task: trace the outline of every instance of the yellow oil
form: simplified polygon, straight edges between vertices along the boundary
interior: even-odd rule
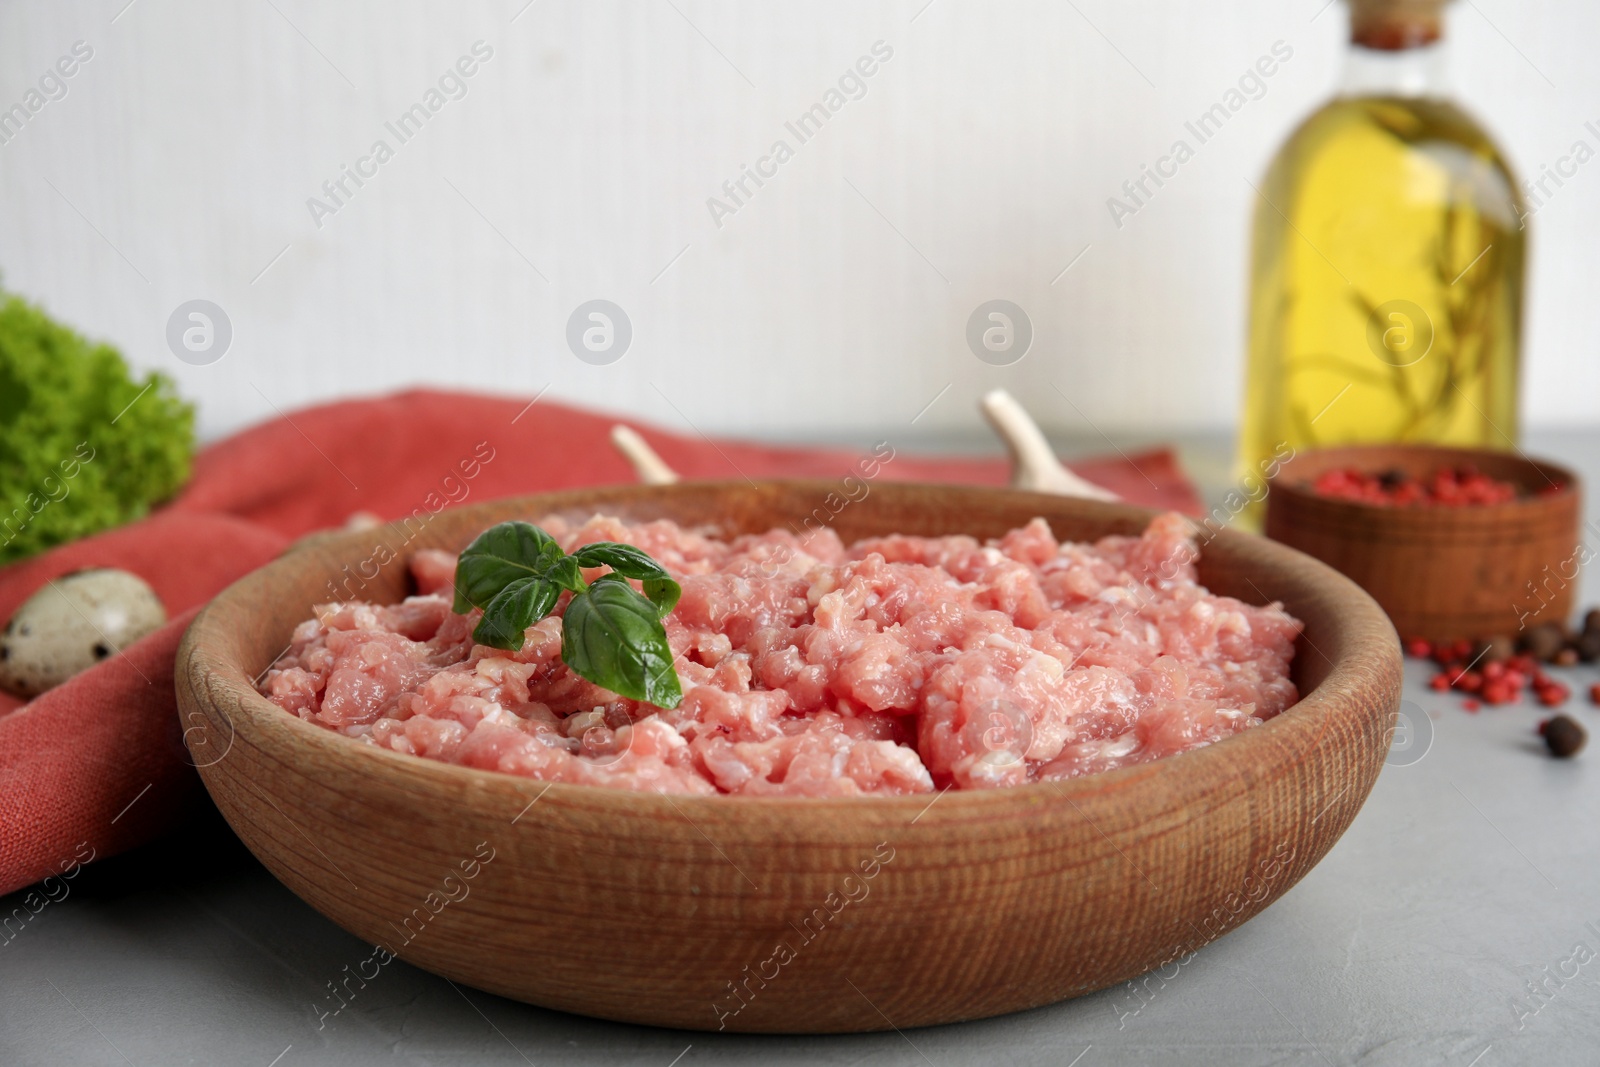
[[[1417,442],[1511,449],[1517,440],[1517,392],[1525,244],[1521,196],[1499,152],[1473,120],[1446,100],[1369,96],[1337,99],[1310,117],[1279,152],[1257,192],[1254,222],[1247,387],[1238,454],[1241,478],[1255,478],[1276,455],[1329,444]]]

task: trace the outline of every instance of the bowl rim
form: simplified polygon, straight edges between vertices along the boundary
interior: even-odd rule
[[[1340,617],[1351,631],[1366,631],[1365,623],[1379,623],[1329,665],[1328,673],[1293,705],[1262,724],[1201,747],[1143,763],[1082,776],[987,789],[960,789],[950,786],[929,793],[837,797],[704,795],[631,790],[612,786],[552,781],[430,759],[368,744],[289,713],[260,694],[241,666],[202,646],[219,627],[217,606],[294,560],[295,548],[235,581],[204,606],[185,630],[176,660],[179,687],[202,674],[210,687],[228,690],[254,730],[279,733],[298,744],[317,745],[336,759],[366,760],[418,782],[461,789],[496,788],[531,797],[524,811],[546,798],[626,813],[688,808],[721,816],[751,807],[797,811],[838,810],[888,818],[921,808],[913,824],[937,804],[946,814],[980,815],[989,808],[1085,799],[1132,788],[1165,771],[1170,779],[1213,780],[1206,770],[1251,765],[1245,753],[1295,733],[1302,743],[1292,747],[1309,754],[1332,725],[1332,716],[1349,710],[1338,694],[1365,688],[1361,676],[1368,653],[1400,662],[1400,640],[1380,606],[1354,582],[1315,558],[1268,538],[1231,529],[1209,530],[1196,516],[1182,516],[1207,543],[1255,544],[1256,549],[1313,575],[1318,582],[1355,595],[1353,610]],[[610,491],[638,491],[641,499],[672,490],[760,489],[832,491],[837,484],[824,479],[686,480],[663,486],[597,486],[505,497],[444,509],[436,514],[494,508],[549,514],[564,510],[563,499]],[[990,486],[939,485],[943,488],[1027,498],[1059,508],[1064,498],[1085,510],[1085,517],[1148,522],[1165,510]],[[400,528],[404,519],[367,529],[330,534],[318,548],[363,545],[382,532]],[[924,483],[891,483],[875,486],[874,491],[890,490]],[[230,721],[229,746],[238,741],[239,725]],[[1193,773],[1181,776],[1171,773],[1179,767]],[[215,711],[217,701],[200,699]]]
[[[1356,443],[1313,447],[1297,453],[1294,459],[1377,453],[1409,452],[1421,456],[1487,457],[1495,460],[1512,459],[1551,482],[1552,490],[1527,492],[1519,484],[1520,495],[1506,501],[1457,507],[1398,507],[1361,500],[1329,496],[1316,492],[1311,484],[1316,475],[1297,477],[1291,473],[1291,463],[1285,463],[1279,473],[1268,480],[1267,507],[1274,493],[1283,493],[1330,508],[1348,508],[1388,515],[1412,515],[1495,516],[1533,508],[1545,508],[1580,493],[1580,479],[1572,469],[1555,461],[1530,457],[1518,447],[1508,450],[1420,443]]]

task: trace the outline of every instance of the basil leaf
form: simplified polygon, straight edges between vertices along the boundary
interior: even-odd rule
[[[604,564],[610,566],[613,572],[624,577],[643,580],[644,594],[657,608],[659,616],[664,616],[672,610],[681,596],[681,587],[660,564],[642,550],[632,545],[614,542],[596,542],[579,547],[570,557],[586,568]]]
[[[661,565],[641,549],[625,543],[603,541],[590,543],[579,547],[570,555],[583,566],[590,567],[603,564],[611,566],[617,573],[630,578],[663,577],[669,574]]]
[[[585,593],[574,596],[563,618],[562,660],[577,674],[620,695],[670,709],[679,705],[683,694],[658,608],[621,577],[606,575],[596,580]]]
[[[456,570],[454,611],[464,614],[474,606],[484,609],[473,638],[481,644],[510,651],[520,650],[528,628],[553,611],[564,589],[574,594],[562,621],[564,662],[576,673],[620,695],[666,708],[677,707],[683,695],[661,619],[679,602],[681,587],[660,564],[632,545],[597,541],[567,556],[546,532],[527,522],[505,522],[486,530],[461,553]],[[609,566],[612,571],[590,584],[583,579],[583,567]],[[629,578],[643,582],[643,596],[631,587]]]
[[[473,606],[484,607],[509,584],[521,578],[542,577],[549,568],[564,557],[559,545],[544,531],[527,522],[513,521],[495,525],[476,538],[460,555],[455,574],[455,613],[466,613]]]
[[[478,643],[509,651],[521,650],[527,628],[550,614],[560,596],[561,588],[553,582],[540,577],[525,577],[509,583],[488,602],[472,636]]]
[[[582,577],[580,565],[573,556],[564,556],[552,564],[546,574],[548,578],[562,588],[569,590],[575,594],[582,593],[589,585]]]
[[[645,578],[642,583],[644,596],[656,607],[659,617],[665,617],[675,607],[681,596],[681,586],[674,580],[669,578],[663,579]]]

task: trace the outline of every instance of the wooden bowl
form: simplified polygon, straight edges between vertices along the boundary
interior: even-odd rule
[[[407,589],[404,561],[371,562],[425,547],[459,548],[486,525],[511,518],[594,511],[715,526],[723,533],[758,532],[808,516],[838,486],[818,481],[609,487],[492,502],[441,513],[406,542],[403,526],[348,533],[292,553],[226,589],[190,626],[178,655],[177,687],[186,740],[213,799],[244,842],[283,883],[340,926],[422,968],[497,994],[585,1015],[679,1028],[790,1032],[866,1031],[979,1018],[1058,1001],[1171,965],[1257,913],[1303,877],[1349,826],[1384,762],[1401,685],[1401,658],[1394,629],[1367,594],[1323,564],[1261,538],[1225,531],[1206,544],[1199,571],[1209,588],[1258,603],[1279,599],[1307,625],[1294,671],[1304,699],[1268,723],[1210,747],[1140,766],[1060,783],[899,798],[825,799],[664,796],[543,782],[415,758],[363,745],[283,713],[250,686],[337,579],[371,574],[362,596],[395,602]],[[844,540],[891,532],[993,536],[1043,515],[1060,538],[1139,532],[1153,513],[1127,506],[998,489],[881,484],[838,514],[833,525]]]
[[[1552,463],[1531,460],[1514,453],[1409,445],[1323,448],[1295,456],[1271,482],[1267,498],[1266,535],[1324,561],[1357,582],[1379,602],[1402,635],[1440,641],[1513,635],[1541,621],[1565,622],[1572,613],[1580,551],[1580,495],[1577,475]],[[1442,508],[1393,508],[1318,495],[1311,487],[1320,474],[1339,467],[1375,472],[1397,469],[1413,477],[1428,477],[1441,468],[1467,465],[1536,494],[1498,505]]]

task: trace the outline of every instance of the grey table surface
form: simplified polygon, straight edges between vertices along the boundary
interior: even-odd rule
[[[1404,694],[1416,729],[1396,750],[1352,827],[1323,861],[1263,914],[1160,975],[1057,1005],[1001,1018],[935,1028],[847,1036],[775,1037],[670,1031],[598,1021],[532,1007],[453,984],[397,961],[320,1026],[329,984],[371,949],[328,922],[270,877],[211,812],[159,843],[85,868],[64,898],[41,909],[0,950],[0,1065],[126,1065],[607,1064],[682,1067],[710,1064],[1059,1065],[1459,1064],[1600,1064],[1600,744],[1571,761],[1550,760],[1533,732],[1544,711],[1530,704],[1467,714],[1456,698],[1426,689],[1426,666],[1411,662]],[[1528,449],[1581,467],[1589,486],[1600,485],[1600,433],[1534,435]],[[1600,673],[1580,667],[1566,673],[1576,694],[1568,710],[1593,731],[1600,715],[1581,695]],[[1184,455],[1203,480],[1215,455],[1202,449]],[[1590,502],[1588,544],[1600,549],[1600,509]],[[1585,576],[1585,604],[1600,599],[1598,566]],[[0,916],[21,905],[19,894],[0,900]]]

